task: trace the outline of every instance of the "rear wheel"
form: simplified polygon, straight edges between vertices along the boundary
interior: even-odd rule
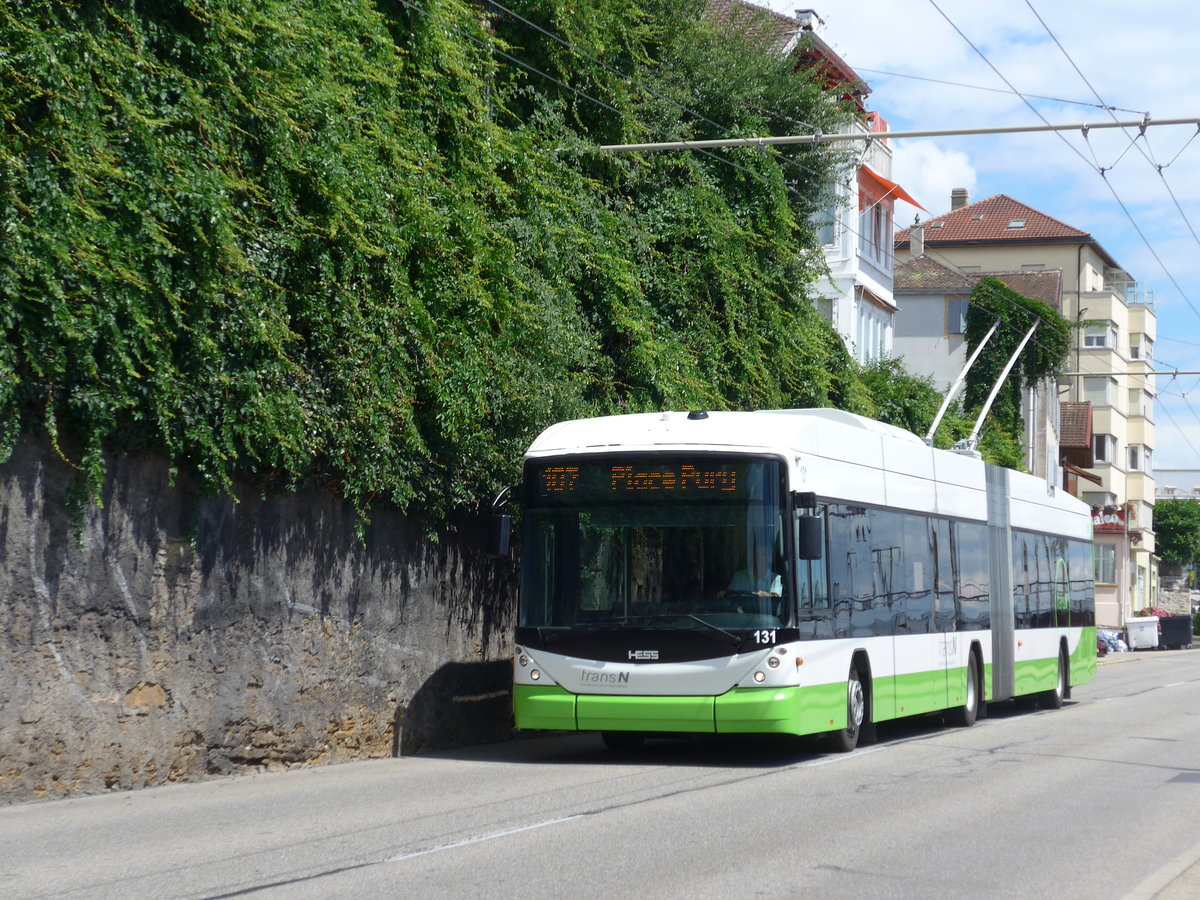
[[[866,710],[866,694],[856,668],[852,667],[848,675],[847,692],[847,723],[846,727],[831,734],[829,740],[830,748],[836,752],[850,752],[857,746],[863,727]]]
[[[1039,695],[1039,702],[1042,707],[1048,709],[1058,709],[1062,707],[1067,692],[1067,666],[1064,654],[1060,651],[1058,662],[1055,687]]]
[[[964,704],[960,707],[950,710],[947,717],[950,724],[960,727],[969,727],[974,724],[978,716],[980,701],[979,679],[976,661],[976,656],[972,653],[969,658],[966,676],[966,686]]]

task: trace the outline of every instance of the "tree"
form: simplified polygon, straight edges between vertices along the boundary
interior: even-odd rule
[[[1193,563],[1200,548],[1200,504],[1193,500],[1179,499],[1167,499],[1156,502],[1154,510],[1154,523],[1156,552],[1164,562],[1187,564]]]
[[[970,353],[978,346],[996,320],[1000,320],[1000,326],[984,348],[968,376],[964,396],[964,407],[976,410],[981,409],[1003,369],[1032,325],[1036,322],[1037,328],[999,392],[989,413],[989,420],[1005,431],[1018,437],[1022,434],[1021,401],[1022,390],[1060,372],[1068,359],[1071,347],[1071,326],[1053,307],[1021,295],[994,277],[983,277],[977,282],[970,297],[965,336]]]
[[[597,145],[634,139],[837,129],[849,115],[783,58],[762,52],[705,20],[703,0],[529,0],[520,16],[461,0],[400,4],[295,0],[74,4],[18,0],[0,7],[0,459],[7,459],[21,430],[42,430],[98,494],[109,451],[156,450],[214,490],[231,490],[235,476],[285,491],[305,480],[327,484],[364,514],[377,502],[443,519],[449,510],[470,508],[516,477],[523,448],[540,429],[558,419],[631,410],[833,405],[864,412],[869,401],[841,341],[813,309],[808,288],[820,275],[820,253],[810,220],[838,157],[826,147],[614,156]]]

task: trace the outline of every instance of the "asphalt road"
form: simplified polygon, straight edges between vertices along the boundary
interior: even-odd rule
[[[1019,711],[1004,705],[969,729],[953,729],[929,719],[880,727],[880,742],[847,755],[824,754],[811,742],[747,739],[650,742],[636,757],[614,758],[590,735],[542,736],[454,752],[0,808],[0,897],[256,897],[582,898],[921,897],[1193,898],[1200,896],[1200,651],[1140,651],[1101,660],[1098,676],[1059,711]]]

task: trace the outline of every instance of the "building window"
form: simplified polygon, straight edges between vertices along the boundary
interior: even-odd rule
[[[1116,585],[1116,549],[1115,545],[1094,544],[1094,580],[1097,584]]]
[[[947,303],[947,335],[965,335],[969,302],[965,299],[949,299]]]
[[[892,250],[893,245],[890,212],[881,201],[875,201],[861,210],[859,224],[861,256],[874,262],[885,270],[891,270]]]
[[[1138,388],[1129,389],[1128,398],[1128,407],[1127,414],[1131,417],[1143,417],[1147,418],[1151,417],[1153,397],[1149,392]]]
[[[1116,450],[1116,440],[1113,435],[1105,434],[1095,434],[1093,437],[1093,456],[1095,463],[1113,463]]]
[[[860,296],[858,305],[855,340],[855,357],[858,362],[866,364],[885,355],[889,351],[888,336],[891,317],[868,302],[864,297]]]
[[[813,214],[812,222],[816,230],[819,243],[825,247],[831,247],[837,243],[837,213],[836,206],[832,203]]]
[[[1113,401],[1113,393],[1116,381],[1108,376],[1102,377],[1083,377],[1083,399],[1095,406],[1111,406]]]
[[[1127,446],[1128,464],[1128,471],[1140,471],[1142,466],[1142,449],[1141,445],[1131,444]]]
[[[1130,360],[1139,360],[1144,361],[1148,364],[1152,362],[1153,352],[1153,339],[1150,338],[1143,334],[1131,335],[1130,356]]]
[[[1100,349],[1113,349],[1116,345],[1116,327],[1110,323],[1085,326],[1083,347],[1087,348]]]

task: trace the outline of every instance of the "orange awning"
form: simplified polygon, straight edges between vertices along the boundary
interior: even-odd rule
[[[914,199],[898,184],[875,172],[867,166],[859,166],[859,175],[861,180],[882,192],[882,198],[889,196],[902,200],[919,209],[929,212]]]

